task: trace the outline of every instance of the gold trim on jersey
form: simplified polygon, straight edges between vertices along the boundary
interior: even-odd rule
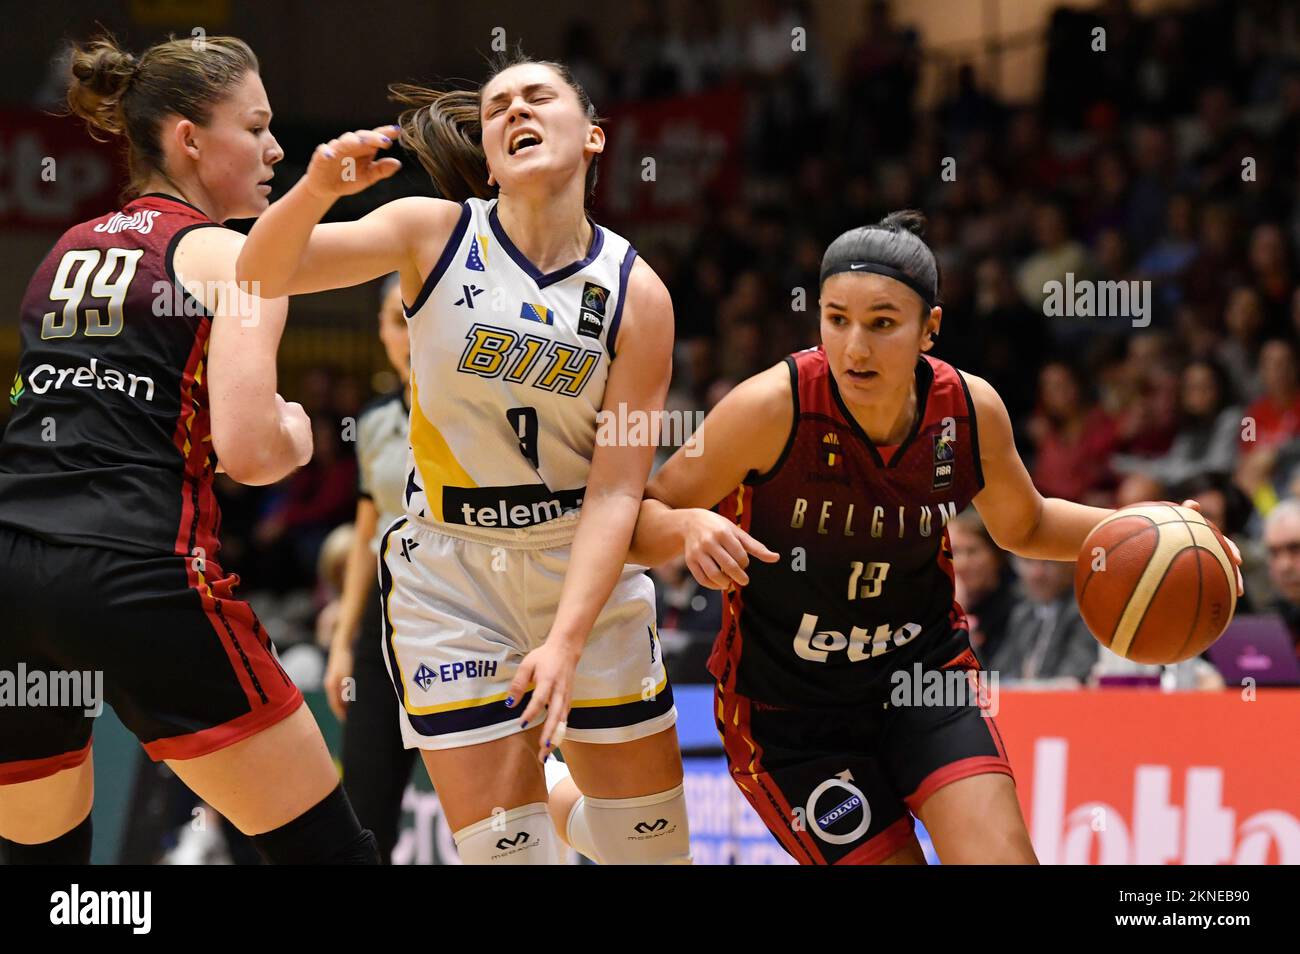
[[[474,488],[478,486],[456,458],[444,437],[423,413],[415,377],[411,375],[411,414],[410,437],[412,450],[417,469],[424,481],[423,489],[425,494],[430,518],[439,522],[444,522],[442,489],[445,485]]]

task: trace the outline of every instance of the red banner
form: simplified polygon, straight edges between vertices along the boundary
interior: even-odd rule
[[[736,196],[740,183],[745,97],[740,89],[724,89],[703,94],[624,104],[611,111],[605,127],[608,137],[600,162],[596,209],[599,220],[650,222],[683,221],[695,216],[704,202],[724,202]]]
[[[1167,694],[1146,689],[1058,693],[1002,692],[996,719],[1016,775],[1018,792],[1038,857],[1043,864],[1300,864],[1300,690],[1260,690],[1252,701],[1235,692]]]
[[[125,181],[115,143],[100,143],[90,137],[83,122],[71,117],[53,116],[35,109],[0,109],[0,227],[60,230],[117,207],[119,193]]]

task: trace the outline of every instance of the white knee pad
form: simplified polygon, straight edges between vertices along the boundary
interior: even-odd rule
[[[560,863],[560,843],[544,802],[534,802],[496,814],[452,833],[462,863],[469,865],[547,865]]]
[[[690,864],[689,834],[683,786],[680,784],[671,790],[647,796],[621,799],[605,799],[583,796],[574,806],[567,821],[568,841],[575,849],[602,864]]]

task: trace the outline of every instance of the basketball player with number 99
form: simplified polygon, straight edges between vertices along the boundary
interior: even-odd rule
[[[276,394],[276,354],[288,310],[284,299],[264,300],[236,289],[235,262],[243,236],[221,224],[266,210],[273,167],[284,155],[270,129],[271,112],[254,53],[237,37],[211,36],[198,46],[188,38],[159,42],[136,58],[107,37],[74,48],[68,96],[69,108],[95,130],[127,141],[133,198],[122,209],[71,227],[55,244],[31,278],[21,308],[22,355],[9,397],[14,407],[0,450],[0,671],[45,672],[49,679],[98,675],[106,700],[49,699],[24,707],[0,705],[0,860],[13,864],[84,864],[91,858],[94,702],[108,701],[153,760],[164,760],[194,792],[246,834],[270,863],[379,863],[373,835],[359,826],[314,718],[278,661],[266,631],[218,562],[220,512],[212,487],[218,467],[242,484],[272,484],[310,460],[311,425],[302,407]]]

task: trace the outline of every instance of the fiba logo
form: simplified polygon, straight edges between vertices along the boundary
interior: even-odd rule
[[[587,281],[582,292],[579,317],[578,334],[598,339],[604,328],[609,289]]]
[[[588,281],[583,287],[581,308],[589,309],[601,315],[605,315],[606,303],[610,293],[608,289]]]
[[[947,433],[934,435],[934,469],[932,485],[932,490],[936,491],[949,488],[952,484],[953,478],[953,463],[955,455],[952,439]]]

